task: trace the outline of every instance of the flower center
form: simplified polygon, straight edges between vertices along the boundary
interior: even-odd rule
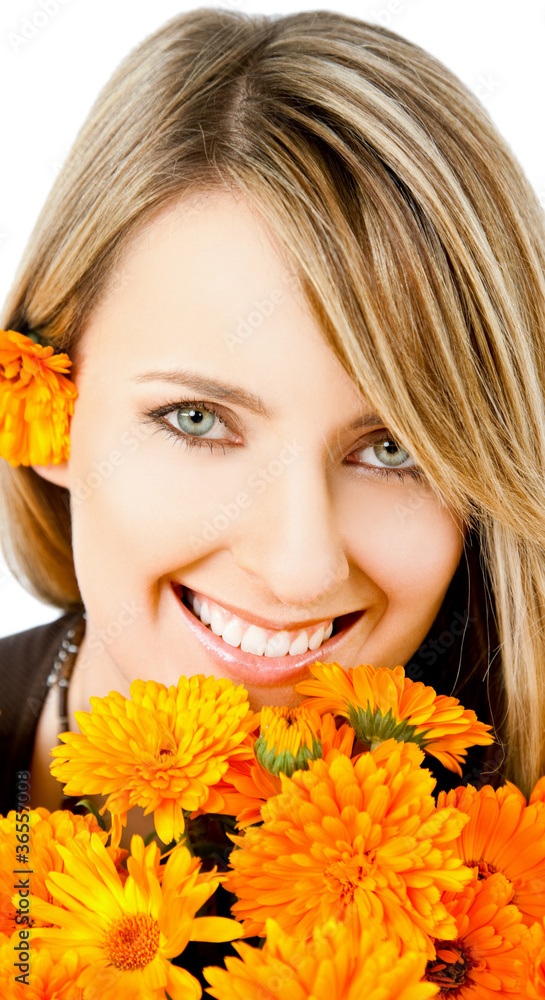
[[[371,854],[359,854],[342,858],[330,865],[324,873],[324,879],[329,888],[334,890],[339,897],[342,905],[347,905],[352,903],[357,890],[369,884],[369,877],[372,873],[374,866]]]
[[[172,733],[168,730],[165,729],[160,732],[158,740],[158,747],[157,754],[160,759],[164,759],[166,757],[170,757],[175,755],[177,750],[177,743]]]
[[[458,992],[466,983],[468,971],[477,964],[473,959],[469,950],[461,939],[454,941],[435,941],[436,958],[428,962],[424,980],[431,982],[441,987],[441,996],[449,996],[453,998],[458,996]],[[451,993],[446,991],[458,991]]]
[[[118,969],[125,971],[133,971],[144,968],[152,961],[156,954],[159,946],[160,934],[158,922],[149,914],[140,913],[132,915],[127,915],[111,925],[104,943],[104,950],[111,963]]]
[[[477,876],[479,880],[487,879],[491,875],[497,872],[499,870],[493,865],[492,865],[481,859],[482,860],[475,860],[467,861],[466,864],[470,867],[475,867],[477,870]]]

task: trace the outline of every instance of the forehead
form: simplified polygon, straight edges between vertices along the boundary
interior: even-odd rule
[[[264,393],[296,392],[311,396],[311,387],[319,393],[337,394],[346,403],[361,412],[363,399],[326,342],[274,236],[246,201],[227,192],[188,196],[162,212],[139,232],[126,250],[84,332],[81,353],[81,370],[99,378],[118,378],[121,370],[126,381],[133,381],[143,370],[182,366],[238,382],[256,383]]]

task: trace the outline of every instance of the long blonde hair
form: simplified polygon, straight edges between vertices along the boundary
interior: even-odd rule
[[[478,100],[447,68],[416,45],[386,29],[338,13],[317,11],[272,17],[202,7],[174,18],[130,53],[99,96],[55,182],[32,235],[4,312],[3,328],[39,332],[72,357],[76,373],[78,340],[90,311],[98,301],[129,240],[155,213],[187,192],[229,188],[246,196],[277,237],[329,344],[364,395],[426,473],[439,498],[464,519],[476,541],[472,573],[482,572],[484,600],[475,608],[482,629],[493,625],[499,648],[486,651],[503,678],[511,775],[526,792],[545,769],[545,640],[541,624],[545,609],[545,238],[542,209],[521,168]],[[28,591],[65,611],[82,605],[72,558],[69,493],[26,468],[2,463],[0,484],[5,526],[3,549],[10,568]]]

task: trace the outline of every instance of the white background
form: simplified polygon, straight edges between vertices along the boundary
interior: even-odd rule
[[[545,37],[545,2],[533,0],[399,0],[363,0],[296,3],[289,0],[233,0],[221,3],[184,3],[179,0],[29,0],[2,0],[0,11],[0,117],[2,142],[0,156],[0,304],[4,301],[29,234],[54,179],[99,90],[129,50],[176,13],[198,7],[220,7],[252,13],[283,14],[303,10],[331,9],[380,24],[419,44],[447,65],[479,96],[519,160],[545,207],[545,142],[544,131],[545,63],[543,56]],[[55,619],[63,612],[33,599],[0,567],[0,637]]]

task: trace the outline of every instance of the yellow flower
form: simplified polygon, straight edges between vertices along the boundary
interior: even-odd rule
[[[476,869],[481,880],[498,871],[509,880],[514,892],[513,902],[522,912],[524,922],[528,925],[545,916],[545,803],[538,800],[529,805],[520,791],[510,783],[498,790],[486,785],[478,791],[471,785],[438,794],[438,807],[455,807],[469,816],[469,822],[460,833],[455,845],[456,854],[468,865]]]
[[[294,770],[307,768],[309,760],[322,757],[322,745],[318,735],[320,724],[320,716],[315,710],[302,708],[293,708],[273,706],[265,706],[261,712],[261,721],[260,734],[255,743],[254,750],[257,761],[272,774],[277,775],[281,772],[291,776]]]
[[[17,332],[0,330],[0,455],[13,466],[34,464],[43,465],[65,461],[69,455],[69,424],[78,392],[74,384],[61,373],[68,371],[72,363],[65,353],[54,354],[53,346],[42,347],[30,338]]]
[[[0,944],[0,996],[6,1000],[82,1000],[82,990],[76,986],[76,981],[83,968],[82,960],[75,951],[71,950],[59,957],[54,959],[48,949],[40,949],[33,943],[30,948],[30,972],[23,978],[23,973],[13,965],[15,960],[14,945],[20,942],[15,934],[11,939],[5,938]]]
[[[533,924],[529,930],[526,945],[528,955],[529,967],[529,972],[528,997],[532,1000],[543,1000],[545,997],[545,919]]]
[[[68,951],[62,956],[54,959],[48,949],[39,949],[36,943],[30,946],[30,972],[26,974],[26,982],[18,968],[14,967],[15,956],[14,945],[19,943],[16,934],[10,939],[6,938],[0,944],[0,996],[6,1000],[82,1000],[82,990],[74,984],[83,968],[82,960],[74,950]]]
[[[451,940],[435,940],[436,957],[427,964],[426,979],[441,987],[441,996],[469,1000],[476,998],[504,998],[510,1000],[526,996],[527,969],[526,930],[517,907],[511,904],[513,888],[500,872],[483,881],[477,878],[460,893],[446,895],[443,900],[456,920],[456,932]]]
[[[239,850],[232,851],[226,887],[239,897],[231,912],[244,921],[246,933],[262,935],[267,917],[275,918],[287,932],[307,937],[315,925],[356,912],[364,927],[371,918],[383,926],[386,937],[418,950],[428,949],[432,956],[429,935],[449,936],[455,924],[441,901],[442,890],[458,890],[470,881],[473,873],[454,856],[453,843],[468,819],[454,809],[437,810],[431,793],[436,783],[429,771],[420,767],[424,754],[413,744],[398,743],[393,739],[353,760],[333,749],[325,759],[311,762],[308,770],[296,771],[291,778],[281,775],[282,791],[262,806],[263,825],[250,827],[243,836],[232,837]]]
[[[284,933],[276,921],[269,919],[266,923],[267,940],[263,949],[253,948],[242,942],[234,945],[241,958],[229,957],[225,959],[226,970],[212,967],[203,970],[209,983],[208,993],[217,1000],[425,1000],[438,995],[438,987],[422,981],[427,959],[423,952],[407,952],[402,957],[393,941],[382,941],[376,928],[362,931],[349,923],[330,923],[314,929],[311,940],[303,942]]]
[[[222,878],[214,873],[201,873],[199,860],[191,856],[186,847],[180,844],[173,849],[160,876],[160,857],[157,843],[145,847],[141,837],[133,835],[128,862],[129,877],[123,882],[98,836],[93,834],[89,845],[77,844],[59,849],[65,864],[65,873],[52,873],[47,885],[58,906],[39,899],[33,904],[40,919],[56,926],[38,928],[32,938],[49,949],[53,957],[62,956],[68,948],[75,948],[85,967],[76,980],[86,1000],[164,1000],[164,990],[174,1000],[200,1000],[201,986],[188,971],[171,964],[171,959],[182,953],[190,940],[229,941],[241,936],[241,928],[235,921],[219,917],[195,917],[196,913],[215,891]]]
[[[101,830],[92,814],[76,815],[67,810],[50,811],[42,807],[22,813],[18,823],[16,811],[10,811],[6,817],[0,817],[0,931],[10,936],[16,928],[16,915],[17,891],[13,888],[20,878],[23,882],[29,877],[32,903],[36,898],[49,899],[45,882],[51,871],[63,871],[63,862],[58,847],[75,842],[89,842],[92,833],[96,833],[105,844],[108,834]],[[110,847],[106,849],[118,867],[128,852],[123,849]],[[29,918],[33,924],[39,924],[33,906]],[[28,926],[26,921],[19,926]],[[19,874],[14,875],[15,868]]]
[[[146,816],[153,811],[156,832],[163,842],[169,843],[183,834],[185,827],[183,810],[193,811],[208,804],[212,812],[211,791],[225,773],[231,760],[253,755],[247,736],[254,723],[246,691],[229,680],[197,675],[189,678],[181,676],[176,688],[151,681],[134,680],[130,689],[132,701],[113,691],[105,698],[91,698],[92,711],[74,713],[81,732],[60,734],[66,746],[57,746],[50,753],[56,758],[50,770],[64,784],[67,795],[107,794],[105,806],[124,823],[129,809],[135,805],[144,807]]]
[[[433,688],[405,677],[403,665],[398,665],[392,670],[364,664],[346,670],[336,663],[316,663],[309,667],[314,678],[299,683],[295,690],[312,697],[303,704],[314,707],[320,712],[331,712],[349,719],[359,740],[372,748],[390,738],[415,743],[427,753],[436,757],[446,768],[461,775],[460,762],[464,761],[468,747],[476,744],[487,745],[495,741],[488,731],[491,727],[478,722],[474,711],[464,709],[456,698],[436,694]]]

